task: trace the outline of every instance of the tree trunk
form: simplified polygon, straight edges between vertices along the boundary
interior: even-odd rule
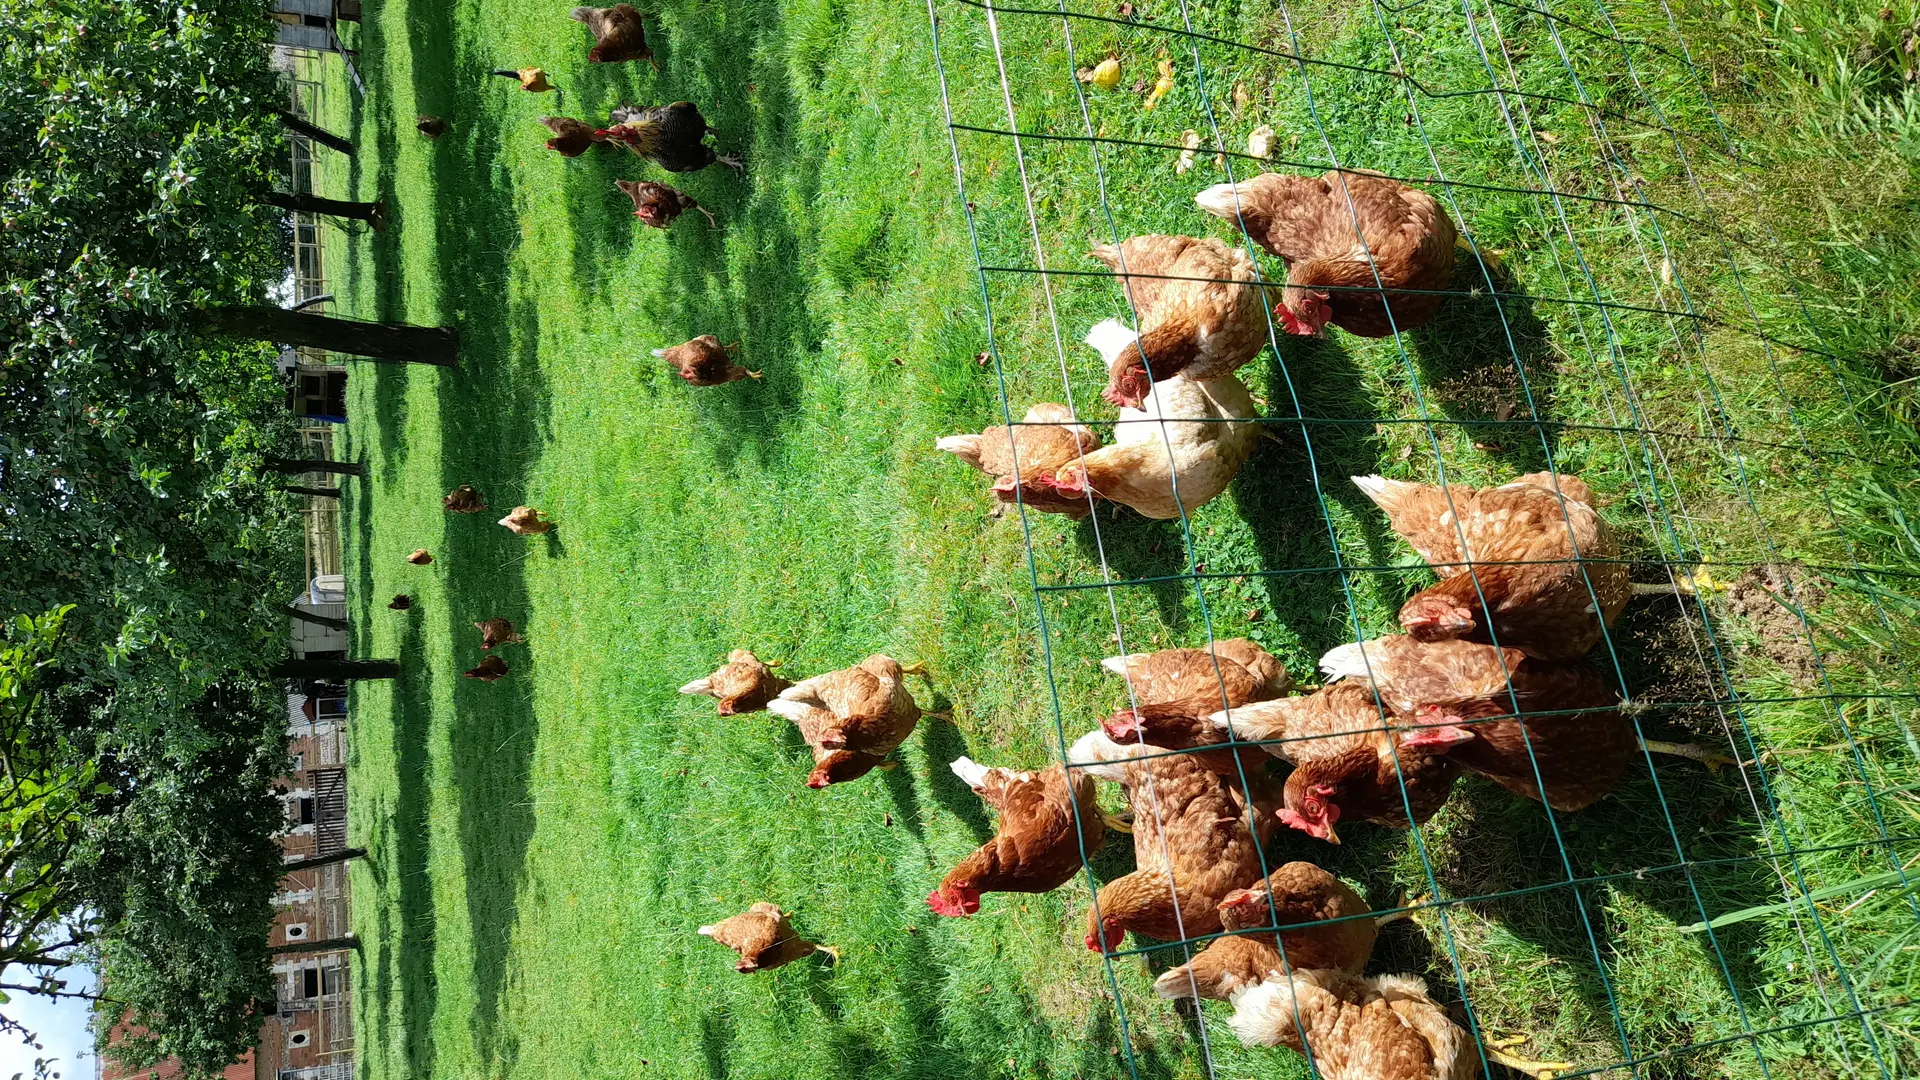
[[[311,941],[290,942],[282,945],[269,947],[269,955],[277,955],[339,951],[358,948],[359,942],[356,936],[349,935],[344,937]]]
[[[300,621],[330,629],[345,631],[350,629],[349,621],[320,615],[308,610],[291,605],[287,605],[281,609],[287,615]]]
[[[280,489],[286,492],[317,497],[340,499],[342,492],[338,487],[315,487],[295,485],[289,485]]]
[[[232,336],[321,349],[388,362],[410,362],[450,367],[456,362],[459,338],[457,329],[365,322],[263,306],[211,308],[201,316],[211,330]]]
[[[295,475],[312,472],[363,477],[367,474],[365,464],[317,459],[307,460],[289,459],[269,456],[265,458],[261,466],[266,471]]]
[[[394,660],[313,660],[295,657],[290,657],[271,666],[266,673],[271,678],[328,681],[347,681],[397,678],[400,672],[400,664]]]
[[[368,853],[365,848],[346,848],[334,854],[296,860],[282,864],[283,874],[310,870],[346,861],[354,858],[363,857]]]
[[[348,156],[355,155],[355,147],[350,140],[331,133],[302,119],[288,111],[280,110],[277,114],[290,131],[306,137],[312,141],[328,147]]]
[[[333,216],[363,221],[377,229],[385,229],[384,210],[380,203],[339,200],[311,195],[273,191],[266,194],[262,200],[268,204],[295,212]]]

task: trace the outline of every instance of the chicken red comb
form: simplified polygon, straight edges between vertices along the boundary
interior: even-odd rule
[[[1460,744],[1473,740],[1476,736],[1470,729],[1448,724],[1421,728],[1412,731],[1400,741],[1403,748],[1421,749],[1438,753]]]
[[[977,893],[970,894],[971,890],[954,889],[951,896],[944,887],[931,892],[927,900],[928,906],[935,914],[946,917],[967,917],[977,912],[980,906]]]
[[[1275,314],[1286,333],[1299,336],[1314,336],[1315,330],[1301,319],[1283,303],[1276,305]]]
[[[1137,738],[1141,730],[1137,713],[1132,709],[1121,709],[1102,721],[1102,726],[1109,739],[1116,741],[1131,741]]]

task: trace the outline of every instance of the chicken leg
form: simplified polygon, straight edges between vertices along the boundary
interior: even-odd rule
[[[1647,739],[1642,738],[1641,745],[1645,751],[1683,757],[1699,762],[1711,772],[1717,772],[1721,767],[1739,764],[1737,759],[1703,746]]]
[[[1488,1059],[1502,1065],[1533,1077],[1537,1080],[1551,1080],[1576,1068],[1572,1062],[1548,1062],[1531,1060],[1507,1053],[1505,1049],[1528,1042],[1531,1036],[1524,1034],[1517,1034],[1511,1036],[1497,1037],[1489,1035],[1483,1042]]]

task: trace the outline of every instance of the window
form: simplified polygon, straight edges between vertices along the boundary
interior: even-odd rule
[[[304,769],[304,753],[295,753],[291,755],[291,765],[290,772],[297,773]]]
[[[301,972],[301,998],[310,999],[317,997],[320,991],[320,972],[317,966],[305,967]]]
[[[308,926],[304,923],[296,923],[285,926],[285,937],[288,942],[305,941],[308,936]]]
[[[290,1050],[308,1046],[311,1042],[311,1033],[306,1030],[297,1030],[290,1033],[287,1038],[287,1045]]]
[[[313,825],[316,820],[316,800],[311,797],[303,797],[298,800],[298,823],[302,825]]]

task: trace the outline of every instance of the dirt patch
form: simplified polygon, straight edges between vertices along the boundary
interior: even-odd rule
[[[1797,563],[1780,563],[1757,566],[1733,581],[1726,595],[1726,612],[1743,620],[1755,638],[1753,645],[1799,684],[1814,684],[1820,675],[1815,653],[1808,640],[1808,629],[1797,609],[1818,609],[1827,592],[1816,576]]]

